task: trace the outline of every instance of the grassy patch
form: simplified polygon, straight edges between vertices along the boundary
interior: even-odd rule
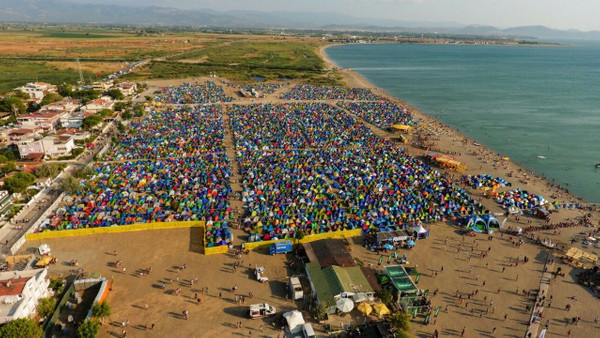
[[[56,84],[60,84],[64,82],[69,83],[76,83],[79,79],[79,74],[77,69],[70,68],[68,69],[62,69],[46,62],[12,59],[0,59],[0,74],[3,74],[0,78],[0,93],[8,91],[32,81],[41,81]],[[84,75],[86,79],[90,77],[96,78],[94,73],[84,71]]]

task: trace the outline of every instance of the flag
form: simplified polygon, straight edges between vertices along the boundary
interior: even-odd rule
[[[101,75],[100,71],[99,73],[98,71],[96,74],[97,77],[100,77]]]

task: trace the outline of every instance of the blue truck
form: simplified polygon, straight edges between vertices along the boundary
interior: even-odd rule
[[[282,253],[286,253],[292,251],[292,243],[289,239],[284,241],[276,242],[270,246],[269,253],[271,255],[279,254]]]

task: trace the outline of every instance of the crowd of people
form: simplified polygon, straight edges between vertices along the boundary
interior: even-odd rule
[[[502,187],[511,186],[512,184],[505,180],[500,177],[494,177],[489,174],[480,174],[478,175],[463,175],[460,177],[460,181],[470,187],[474,188],[487,187],[495,189]]]
[[[298,85],[293,87],[290,91],[282,94],[280,98],[287,100],[350,100],[373,101],[381,100],[381,97],[377,96],[370,90],[366,88],[354,88],[339,86],[325,86],[303,85]]]
[[[185,83],[176,87],[167,87],[162,89],[162,93],[157,95],[153,100],[157,102],[169,104],[198,104],[224,102],[229,102],[233,100],[233,98],[226,96],[222,87],[211,81],[207,81],[204,83]]]
[[[221,152],[225,150],[224,143],[225,133],[220,106],[210,106],[198,107],[182,106],[159,112],[155,111],[151,113],[141,122],[132,122],[126,132],[114,137],[110,150],[105,153],[103,158],[108,161],[142,159],[156,159],[174,157],[199,156],[204,153]]]
[[[416,124],[413,115],[404,108],[394,103],[385,101],[369,102],[339,101],[337,105],[346,109],[366,121],[366,122],[381,128],[387,128],[395,124],[408,125],[412,125]]]

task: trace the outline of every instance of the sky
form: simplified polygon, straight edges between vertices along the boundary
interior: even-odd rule
[[[112,4],[124,6],[150,6],[173,7],[183,9],[211,9],[219,11],[238,10],[253,10],[269,12],[279,11],[332,12],[360,17],[390,19],[416,22],[451,22],[467,25],[474,24],[495,26],[501,28],[520,26],[541,25],[557,29],[600,30],[600,0],[130,0],[126,2],[119,0],[66,0],[73,2]]]

